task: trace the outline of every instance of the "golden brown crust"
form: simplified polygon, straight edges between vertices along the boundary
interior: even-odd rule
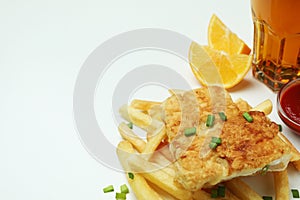
[[[231,98],[227,93],[218,88],[209,89],[205,88],[194,90],[194,91],[187,96],[184,94],[174,95],[167,99],[164,104],[165,115],[164,119],[169,140],[173,144],[173,151],[176,159],[177,173],[176,180],[189,190],[196,190],[200,188],[216,184],[222,181],[239,176],[254,174],[268,164],[285,156],[290,154],[291,150],[289,146],[278,135],[278,125],[268,119],[263,112],[251,111],[248,113],[255,119],[251,123],[244,119],[241,112]],[[193,125],[197,128],[197,134],[189,140],[184,140],[183,130]],[[223,141],[215,150],[211,150],[209,146],[212,136],[220,137]],[[208,114],[215,114],[215,123],[213,127],[206,127],[205,123]],[[228,120],[224,123],[218,116],[218,111],[225,111]],[[188,141],[187,149],[182,149],[178,151],[178,143],[183,141]],[[211,92],[216,92],[213,100],[211,97]],[[194,100],[190,95],[195,95]]]
[[[216,148],[218,154],[223,158],[227,160],[230,164],[231,170],[237,170],[250,169],[262,167],[267,164],[274,160],[279,159],[282,155],[290,152],[289,146],[281,140],[278,136],[278,125],[268,119],[262,112],[254,111],[250,111],[249,114],[253,117],[253,121],[254,122],[250,123],[244,119],[241,113],[235,117],[230,118],[224,125],[223,127],[221,136],[222,140],[222,144]]]
[[[166,125],[167,133],[171,141],[180,131],[181,119],[184,119],[183,115],[182,110],[185,110],[185,113],[189,115],[196,112],[198,116],[197,117],[199,124],[205,123],[208,115],[213,113],[217,114],[218,112],[222,111],[227,113],[227,117],[229,118],[238,114],[239,110],[235,103],[232,100],[229,94],[223,89],[219,87],[212,87],[208,88],[204,87],[204,88],[197,89],[183,93],[170,96],[164,103],[164,118]],[[184,120],[185,124],[186,120]]]

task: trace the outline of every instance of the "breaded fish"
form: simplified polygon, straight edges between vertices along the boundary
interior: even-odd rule
[[[164,111],[164,120],[170,144],[170,150],[175,158],[176,162],[177,171],[175,180],[187,189],[191,191],[195,191],[201,188],[211,186],[226,180],[241,176],[248,176],[265,170],[276,171],[285,169],[291,158],[291,148],[279,135],[279,130],[278,125],[267,118],[263,112],[253,111],[248,112],[253,119],[250,123],[243,117],[243,113],[233,101],[228,93],[220,87],[211,87],[209,88],[201,88],[196,90],[174,94],[165,101],[163,105]],[[213,137],[221,139],[221,143],[213,150],[209,146]],[[186,128],[196,127],[196,134],[192,136],[186,136],[184,132]],[[206,122],[208,115],[213,115],[215,118],[213,126],[207,127]],[[219,116],[219,112],[224,112],[227,118],[226,121]]]

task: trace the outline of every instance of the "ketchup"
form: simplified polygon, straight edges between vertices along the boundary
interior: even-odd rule
[[[293,121],[299,124],[300,124],[300,84],[293,84],[285,90],[281,97],[280,102],[281,106],[283,110],[287,116],[289,118]]]

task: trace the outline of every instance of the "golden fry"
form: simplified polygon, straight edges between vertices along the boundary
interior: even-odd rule
[[[230,191],[227,189],[225,193],[225,199],[228,200],[242,200],[236,196]]]
[[[289,200],[289,196],[290,190],[289,186],[288,173],[286,169],[283,171],[277,172],[273,172],[274,181],[275,189],[275,193],[276,199],[285,200]]]
[[[208,193],[202,190],[198,190],[194,192],[193,193],[193,200],[205,200],[203,199],[208,200],[212,200],[211,195]]]
[[[292,163],[294,167],[295,167],[297,171],[300,171],[300,160],[296,160],[298,161],[293,161]]]
[[[170,173],[166,172],[164,168],[159,169],[158,167],[153,164],[144,160],[144,161],[139,160],[137,159],[132,161],[130,164],[136,171],[143,171],[149,169],[149,170],[150,171],[141,173],[142,176],[150,182],[156,185],[173,196],[181,200],[191,200],[192,196],[192,194],[190,191],[186,190],[178,185],[174,183],[174,177],[168,174]]]
[[[145,141],[144,141],[131,130],[125,123],[121,123],[118,128],[119,131],[121,136],[125,139],[129,141],[139,152],[141,152],[145,149],[146,143]]]
[[[161,197],[165,200],[178,200],[178,199],[174,197],[165,191],[161,189],[161,188],[154,184],[150,182],[148,182],[149,186],[156,191],[159,195]]]
[[[134,173],[134,178],[132,179],[127,176],[128,183],[130,184],[132,190],[137,198],[143,200],[143,199],[156,200],[163,200],[156,191],[155,191],[150,187],[145,179],[140,174]],[[131,144],[127,141],[123,141],[119,143],[117,150],[117,154],[122,165],[126,172],[130,171],[126,162],[127,162],[128,157],[126,156],[131,155],[129,153],[134,153],[134,150]],[[128,152],[126,153],[128,154],[124,153],[124,152]]]
[[[175,177],[175,173],[176,173],[174,164],[172,163],[166,158],[164,156],[160,151],[155,151],[157,152],[154,152],[150,160],[150,162],[152,162],[162,167],[164,167],[165,171],[170,175],[174,177]]]
[[[151,172],[142,174],[147,180],[158,186],[169,193],[170,194],[177,198],[181,200],[190,200],[192,196],[191,192],[184,189],[178,186],[174,183],[174,178],[164,171],[162,170],[158,170]]]
[[[239,178],[235,178],[225,183],[226,187],[237,197],[243,200],[262,200],[262,197],[253,190],[245,183],[240,179]]]
[[[292,151],[291,153],[292,155],[291,161],[294,162],[292,161],[296,161],[300,160],[300,153],[295,147],[283,134],[279,132],[280,133],[278,133],[280,137],[285,143],[289,144],[290,147]]]
[[[265,115],[269,115],[272,111],[273,106],[271,100],[267,99],[256,106],[253,108],[249,110],[252,111],[260,111],[265,113]]]
[[[128,113],[130,121],[135,125],[143,129],[145,129],[149,126],[150,126],[152,122],[152,118],[148,115],[134,108],[130,107],[128,107]]]
[[[236,100],[235,103],[239,109],[239,110],[243,111],[247,111],[251,109],[251,107],[248,103],[248,102],[240,98]]]
[[[169,95],[175,95],[182,94],[186,92],[185,90],[177,89],[170,89],[167,91],[171,94]]]
[[[193,200],[213,200],[217,198],[212,198],[210,194],[202,190],[197,190],[199,191],[193,192]],[[221,200],[241,200],[237,197],[227,189],[226,189],[225,193],[225,197],[219,197],[216,199]]]
[[[153,135],[146,144],[145,148],[143,152],[145,154],[149,154],[154,152],[161,142],[165,137],[166,135],[166,131],[164,126],[162,126],[158,132]]]
[[[165,200],[165,198],[160,196],[154,189],[149,186],[146,180],[142,176],[138,174],[134,174],[134,178],[133,180],[128,178],[128,182],[130,185],[137,199],[142,200]]]
[[[161,105],[155,105],[153,106],[148,110],[148,114],[154,119],[156,119],[162,121],[162,109]]]
[[[152,118],[148,115],[136,109],[126,105],[123,105],[119,110],[120,115],[126,120],[131,122],[135,125],[143,129],[146,129],[152,122]]]
[[[131,103],[130,105],[131,107],[139,110],[148,112],[148,111],[151,107],[155,105],[159,105],[161,104],[160,102],[150,101],[144,100],[134,99]]]

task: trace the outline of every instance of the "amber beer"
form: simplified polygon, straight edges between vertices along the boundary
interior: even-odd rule
[[[251,0],[252,12],[254,27],[253,56],[252,70],[254,76],[259,80],[263,82],[274,91],[278,90],[286,83],[290,80],[295,79],[300,77],[300,0]]]

